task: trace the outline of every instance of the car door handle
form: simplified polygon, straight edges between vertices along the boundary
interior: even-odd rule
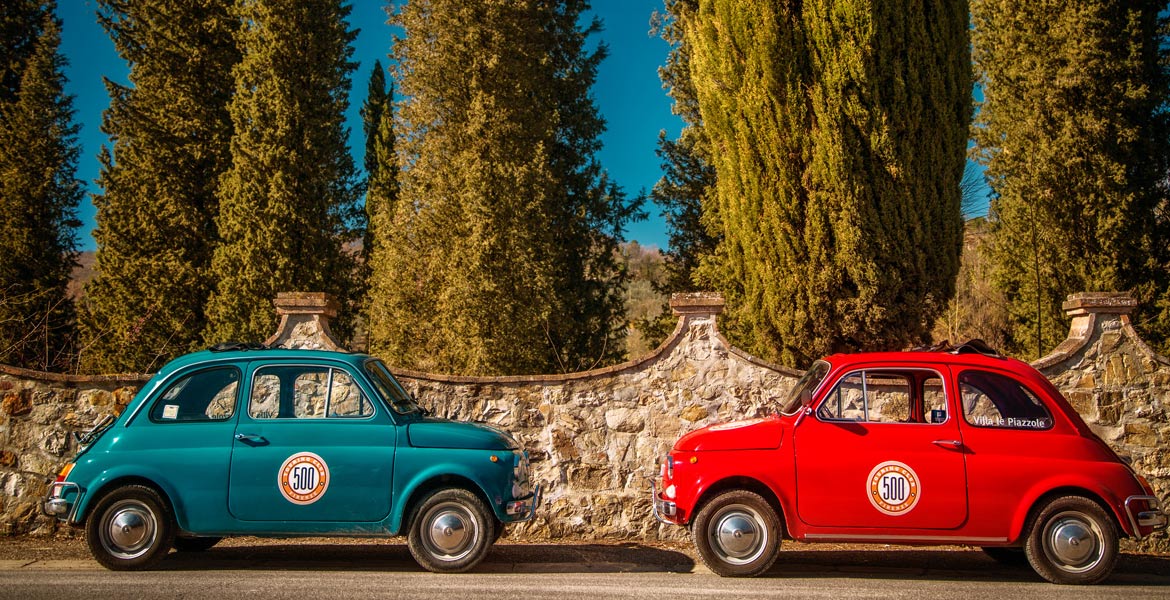
[[[941,447],[952,449],[958,449],[962,448],[962,442],[958,440],[934,440],[932,443]]]
[[[254,434],[235,433],[234,438],[235,440],[251,444],[261,444],[266,443],[266,439],[262,436]]]

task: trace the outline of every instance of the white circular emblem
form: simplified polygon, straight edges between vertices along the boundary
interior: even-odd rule
[[[312,504],[320,498],[327,490],[330,477],[328,468],[324,460],[319,456],[310,452],[301,452],[291,456],[284,461],[278,473],[278,486],[283,496],[290,502],[300,505]]]
[[[876,509],[886,515],[899,516],[908,513],[916,506],[921,495],[920,483],[916,473],[906,464],[895,461],[887,461],[877,465],[871,472],[867,481],[868,498]]]

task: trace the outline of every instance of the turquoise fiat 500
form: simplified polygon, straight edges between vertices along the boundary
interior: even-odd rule
[[[410,551],[421,566],[435,572],[467,571],[481,561],[508,524],[531,519],[541,494],[531,481],[528,455],[508,433],[486,425],[432,418],[404,390],[381,361],[363,354],[226,345],[174,359],[149,381],[117,419],[111,418],[79,438],[80,451],[62,470],[44,502],[45,512],[86,530],[87,543],[98,562],[113,570],[148,569],[173,548],[182,551],[205,551],[225,536],[407,536]]]

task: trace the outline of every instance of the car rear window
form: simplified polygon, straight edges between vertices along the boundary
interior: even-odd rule
[[[248,412],[252,419],[310,419],[333,418],[365,418],[374,415],[374,405],[361,391],[353,376],[341,369],[319,366],[272,366],[259,369],[253,376]]]
[[[979,427],[1037,430],[1050,429],[1054,423],[1051,414],[1037,395],[1016,379],[997,373],[978,370],[966,370],[959,375],[959,384],[964,418],[968,424]]]
[[[151,421],[158,422],[220,421],[230,419],[234,414],[241,371],[233,367],[222,367],[199,371],[182,377],[171,384],[155,403],[150,414]]]

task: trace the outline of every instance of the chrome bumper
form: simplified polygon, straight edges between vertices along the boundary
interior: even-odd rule
[[[1129,520],[1138,539],[1143,538],[1139,527],[1150,527],[1154,529],[1161,529],[1167,527],[1168,517],[1161,509],[1160,502],[1155,496],[1130,496],[1125,501],[1125,509]],[[1147,510],[1134,512],[1133,502],[1145,502]]]
[[[654,516],[659,522],[675,525],[678,525],[675,521],[669,520],[663,517],[672,517],[676,516],[678,512],[676,503],[662,499],[659,497],[654,480],[651,479],[650,484],[652,496],[652,508]]]
[[[541,488],[539,484],[535,488],[533,495],[529,498],[525,500],[518,500],[510,502],[505,505],[505,513],[510,516],[518,516],[509,523],[514,523],[526,522],[534,518],[536,508],[540,505],[541,492]]]
[[[71,521],[73,510],[82,496],[80,488],[75,482],[54,482],[50,487],[49,491],[42,505],[42,509],[45,514],[66,521]],[[67,495],[70,490],[74,492],[74,497],[70,500]]]

